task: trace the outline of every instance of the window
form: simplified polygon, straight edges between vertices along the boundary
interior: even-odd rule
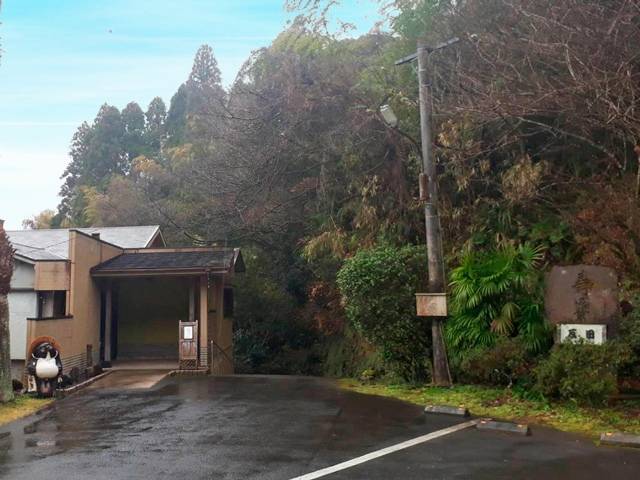
[[[63,291],[38,291],[37,318],[52,318],[66,316],[66,291],[62,290]]]
[[[228,318],[233,317],[234,313],[234,292],[233,288],[229,287],[225,287],[223,294],[223,317]]]

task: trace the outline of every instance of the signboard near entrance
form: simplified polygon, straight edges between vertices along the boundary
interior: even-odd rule
[[[196,369],[198,362],[198,347],[197,322],[185,322],[179,321],[179,369]]]
[[[416,293],[416,305],[417,315],[423,317],[445,317],[448,315],[447,306],[447,297],[446,293]]]

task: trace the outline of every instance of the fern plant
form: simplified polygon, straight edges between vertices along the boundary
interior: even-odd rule
[[[463,257],[460,265],[451,272],[452,316],[447,323],[446,336],[452,355],[459,356],[477,347],[492,347],[499,337],[521,337],[525,345],[532,351],[539,351],[545,346],[548,335],[543,319],[542,304],[538,267],[544,257],[543,249],[526,244],[517,247],[509,246],[486,252],[469,252]]]

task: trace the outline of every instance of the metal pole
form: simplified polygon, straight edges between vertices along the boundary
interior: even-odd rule
[[[432,143],[431,120],[432,113],[431,98],[431,84],[428,74],[430,49],[419,40],[417,53],[419,86],[419,96],[423,166],[423,173],[427,177],[428,195],[425,205],[426,240],[428,257],[428,292],[433,293],[443,293],[445,289],[445,275],[440,226],[438,212],[438,187],[436,175],[436,168],[432,153]],[[443,317],[432,317],[433,383],[440,386],[451,386],[451,380],[443,334]]]

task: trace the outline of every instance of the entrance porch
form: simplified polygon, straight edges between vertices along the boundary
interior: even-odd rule
[[[128,251],[93,268],[91,273],[101,291],[100,338],[100,358],[104,365],[155,363],[160,362],[181,369],[206,369],[217,375],[233,373],[233,353],[232,330],[233,300],[231,281],[234,273],[244,270],[239,250],[209,248],[191,249],[147,249]],[[190,331],[197,336],[191,340],[190,350],[183,348],[185,335],[180,335],[180,323],[193,326]]]

